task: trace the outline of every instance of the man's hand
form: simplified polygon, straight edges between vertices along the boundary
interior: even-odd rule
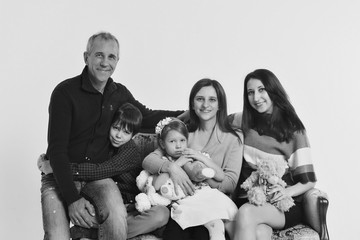
[[[186,195],[193,195],[195,190],[194,186],[193,184],[184,170],[179,166],[175,163],[170,163],[169,168],[169,174],[174,184],[175,188],[175,193],[178,194],[177,190],[177,186],[178,184]]]
[[[45,155],[44,153],[40,155],[37,161],[37,165],[39,170],[45,174],[48,174],[53,173],[52,166],[51,168],[49,159],[46,158],[46,153]]]
[[[69,211],[69,215],[71,222],[75,225],[82,226],[80,227],[89,228],[94,227],[98,224],[97,223],[95,216],[95,210],[93,205],[88,201],[84,198],[80,198],[80,199],[76,201],[69,205],[68,209]]]

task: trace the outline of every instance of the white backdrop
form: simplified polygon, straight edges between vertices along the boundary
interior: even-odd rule
[[[1,239],[42,239],[42,225],[40,203],[40,174],[36,167],[37,156],[46,150],[47,119],[47,109],[51,92],[60,81],[80,73],[84,65],[82,55],[89,35],[102,30],[109,31],[119,38],[120,44],[120,62],[112,78],[127,86],[138,100],[154,109],[186,109],[189,90],[195,82],[204,77],[216,79],[222,83],[228,95],[229,113],[242,110],[242,82],[247,73],[257,68],[267,68],[273,71],[283,83],[297,111],[307,128],[312,147],[318,179],[317,187],[327,192],[331,198],[327,219],[331,239],[353,239],[358,235],[359,195],[355,189],[356,175],[360,173],[358,145],[360,103],[359,99],[360,33],[359,4],[355,1],[309,1],[236,1],[190,0],[174,1],[165,0],[69,1],[10,1],[0,0],[1,50],[2,54],[0,67],[1,85],[1,135],[0,202],[0,229]]]

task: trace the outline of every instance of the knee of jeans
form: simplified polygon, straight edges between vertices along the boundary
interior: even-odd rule
[[[119,221],[123,221],[121,220],[126,219],[127,213],[126,209],[124,205],[121,200],[121,202],[112,202],[112,204],[105,205],[99,208],[97,207],[98,220],[100,224],[104,222],[110,218],[111,219],[118,219]]]
[[[166,225],[168,221],[170,216],[170,212],[168,208],[164,206],[155,206],[156,210],[154,214],[152,216],[151,221],[158,224],[155,225],[159,226],[163,226]]]

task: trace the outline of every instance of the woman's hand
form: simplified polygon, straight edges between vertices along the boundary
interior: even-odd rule
[[[186,195],[193,195],[195,190],[193,183],[191,181],[186,173],[180,166],[175,163],[169,163],[168,169],[167,173],[168,172],[174,184],[175,188],[175,193],[178,194],[177,190],[177,186],[181,186],[180,187]]]
[[[215,176],[212,178],[218,182],[220,182],[224,180],[225,176],[224,170],[220,167],[215,163],[214,163],[210,157],[198,151],[188,148],[187,148],[183,151],[183,155],[189,158],[200,161],[208,167],[213,169],[215,172]],[[209,181],[210,186],[212,186],[210,183]],[[215,184],[218,185],[218,184],[219,183]]]
[[[184,156],[182,156],[178,158],[175,163],[179,166],[181,167],[185,165],[186,163],[194,161],[192,160],[194,159]]]
[[[273,185],[268,188],[267,193],[269,195],[273,194],[273,196],[270,201],[270,203],[273,203],[281,200],[285,198],[290,196],[288,192],[287,193],[287,189],[279,185]]]
[[[196,160],[203,162],[206,165],[208,165],[208,163],[211,159],[202,153],[198,151],[194,150],[190,148],[185,148],[183,152],[183,156]]]

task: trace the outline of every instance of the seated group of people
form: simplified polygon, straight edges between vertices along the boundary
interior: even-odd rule
[[[41,185],[44,239],[86,238],[91,239],[127,239],[148,233],[158,235],[165,239],[202,239],[221,240],[227,237],[231,239],[271,239],[272,229],[281,229],[296,225],[302,221],[301,196],[315,185],[316,180],[305,128],[292,106],[284,89],[276,76],[270,70],[258,69],[248,74],[244,81],[243,112],[228,115],[225,90],[217,80],[203,79],[196,82],[190,93],[188,111],[172,111],[150,110],[136,100],[124,85],[112,81],[111,76],[119,59],[119,42],[111,33],[100,32],[90,37],[84,56],[86,65],[81,75],[61,82],[52,93],[49,110],[48,149],[39,159],[38,165],[42,173]],[[134,206],[136,195],[140,193],[136,183],[137,177],[143,169],[159,178],[166,175],[174,184],[176,193],[181,190],[185,197],[166,206],[156,205],[140,213]],[[239,186],[256,170],[261,159],[286,162],[286,172],[282,178],[287,185],[276,184],[266,189],[266,194],[270,197],[266,203],[258,206],[249,202],[246,191]],[[132,137],[143,129],[154,129],[158,137],[159,148],[142,159]],[[186,171],[196,161],[212,171],[210,175],[205,174],[199,183],[191,180]],[[294,205],[287,211],[281,211],[273,204],[288,197],[294,198]],[[71,229],[69,222],[74,225]]]

